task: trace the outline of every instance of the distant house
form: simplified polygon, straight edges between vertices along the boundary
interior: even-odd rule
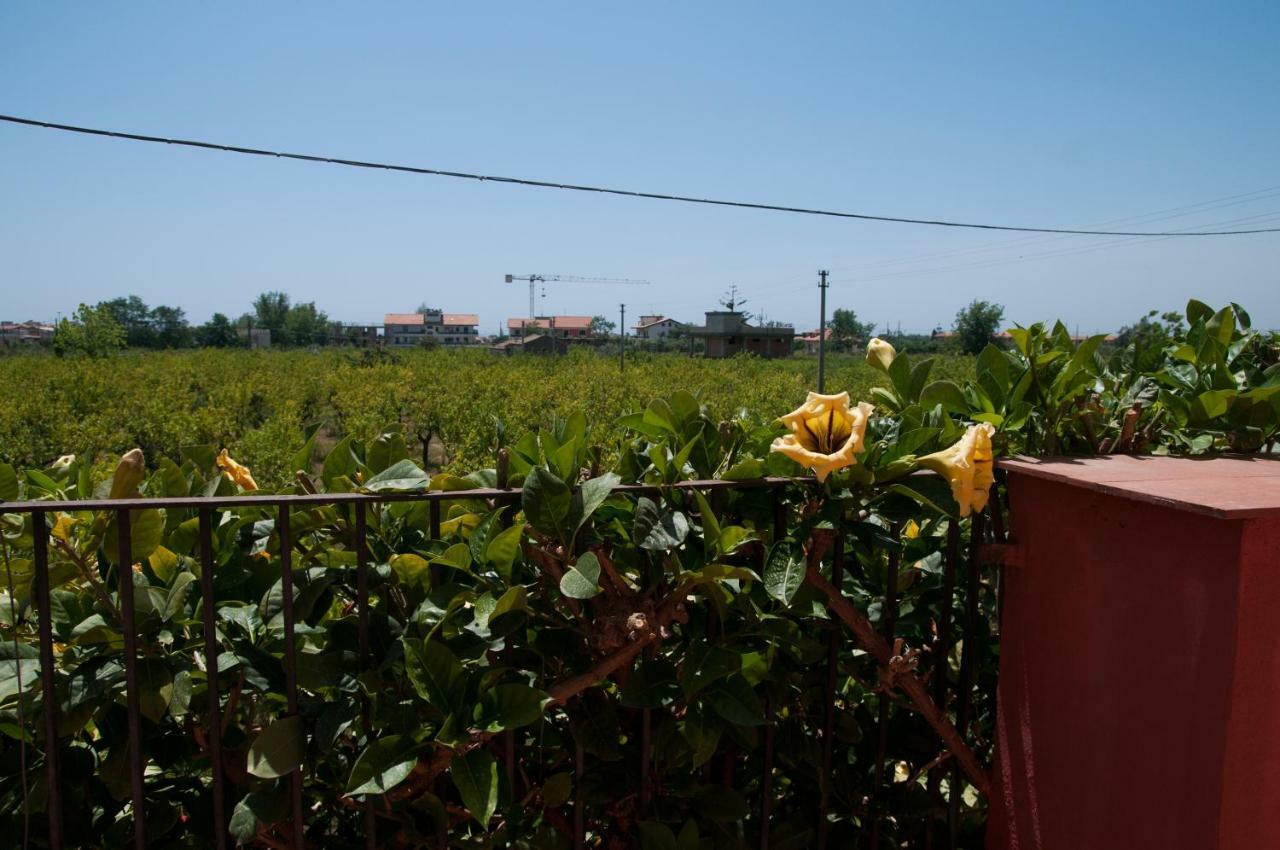
[[[726,358],[744,352],[768,358],[788,357],[792,354],[795,331],[793,327],[785,326],[756,327],[748,324],[744,313],[737,311],[706,311],[706,325],[687,328],[690,335],[705,340],[705,356],[714,359]]]
[[[419,347],[425,343],[427,333],[425,316],[421,313],[398,314],[394,313],[389,313],[384,315],[384,326],[383,339],[386,346],[393,347]]]
[[[819,340],[824,338],[829,348],[832,340],[831,328],[827,328],[820,338],[818,330],[814,330],[801,335],[796,338],[803,344],[805,353],[811,355],[819,353]]]
[[[54,326],[49,324],[29,320],[21,323],[11,322],[0,322],[0,345],[11,346],[47,343],[51,341],[54,333]]]
[[[489,351],[495,354],[509,356],[516,354],[541,354],[564,353],[569,345],[569,340],[562,338],[558,339],[545,334],[538,334],[530,333],[525,336],[509,338],[489,347]]]
[[[642,315],[633,329],[635,338],[645,340],[656,340],[665,339],[673,335],[683,332],[686,328],[684,324],[673,319],[660,315]]]
[[[591,329],[592,316],[541,316],[534,318],[508,318],[507,323],[508,335],[513,338],[520,338],[535,334],[552,336],[558,339],[573,341],[584,341],[594,339],[595,335]]]

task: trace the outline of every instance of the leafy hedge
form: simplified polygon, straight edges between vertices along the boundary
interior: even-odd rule
[[[986,349],[971,380],[933,379],[931,362],[900,354],[890,360],[856,465],[779,489],[753,485],[764,475],[801,476],[802,469],[769,447],[783,430],[760,422],[784,409],[720,419],[690,392],[674,392],[607,424],[577,414],[502,441],[502,463],[464,475],[423,473],[399,426],[367,439],[343,438],[313,470],[309,444],[288,465],[301,471],[285,492],[445,491],[437,529],[425,501],[388,501],[368,510],[370,662],[361,663],[353,507],[297,508],[291,522],[299,687],[298,715],[289,715],[284,690],[280,536],[275,511],[255,506],[222,510],[215,516],[213,554],[230,825],[237,840],[256,847],[286,846],[290,836],[287,772],[300,765],[305,781],[310,846],[363,847],[365,801],[373,802],[378,844],[389,847],[487,847],[569,847],[578,811],[592,846],[653,850],[757,846],[767,738],[773,740],[771,846],[810,847],[821,829],[833,848],[863,843],[874,810],[893,845],[919,846],[955,802],[963,845],[980,847],[986,802],[963,773],[953,773],[935,731],[829,613],[820,581],[843,551],[842,594],[883,631],[893,618],[898,662],[954,695],[942,708],[954,724],[959,690],[972,698],[961,731],[982,758],[990,755],[998,642],[994,582],[985,574],[974,598],[947,592],[944,554],[953,528],[966,538],[979,523],[959,516],[947,481],[917,472],[920,456],[953,447],[972,421],[992,425],[998,451],[1035,453],[1271,451],[1280,417],[1276,339],[1252,331],[1238,307],[1214,312],[1193,301],[1187,333],[1154,352],[1129,348],[1102,354],[1100,338],[1073,346],[1063,327],[1016,329],[1014,350]],[[209,846],[211,820],[199,552],[194,511],[135,511],[131,537],[136,565],[115,564],[115,519],[88,510],[50,516],[55,671],[38,669],[30,513],[0,514],[6,590],[0,605],[0,834],[44,840],[41,672],[55,675],[69,845],[124,847],[131,829],[118,575],[132,569],[138,615],[149,838],[156,848]],[[0,464],[0,497],[8,501],[117,495],[177,496],[238,494],[247,480],[207,447],[141,464],[134,454],[104,479],[88,458],[67,457],[36,469]],[[833,770],[823,770],[828,636],[836,634]],[[738,479],[744,488],[717,495],[668,485],[711,478]],[[496,486],[501,466],[515,504],[472,498],[464,489]],[[955,644],[937,653],[936,630],[944,616],[955,625]],[[889,729],[885,774],[877,775],[881,713]],[[891,565],[900,563],[895,606],[884,602]],[[657,490],[614,492],[614,484],[637,481]],[[963,612],[971,602],[979,615],[966,633]],[[650,783],[638,781],[646,752]]]

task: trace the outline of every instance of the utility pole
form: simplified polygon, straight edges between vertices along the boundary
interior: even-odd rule
[[[826,329],[826,293],[828,286],[828,280],[829,270],[819,270],[820,281],[819,285],[820,291],[820,322],[818,330],[818,348],[819,356],[817,385],[819,393],[825,393],[825,351]]]
[[[620,304],[620,323],[619,327],[620,333],[620,372],[625,370],[625,345],[626,337],[625,314],[626,309],[625,304]]]

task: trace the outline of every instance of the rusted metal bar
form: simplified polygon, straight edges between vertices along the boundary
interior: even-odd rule
[[[965,621],[959,680],[957,692],[956,726],[962,738],[967,732],[969,727],[975,675],[976,651],[976,633],[979,613],[980,569],[981,564],[980,553],[985,530],[984,513],[975,513],[971,520],[965,579]],[[949,830],[951,842],[954,846],[958,842],[959,810],[961,799],[959,764],[952,768],[949,791]]]
[[[951,645],[955,581],[960,557],[961,533],[959,521],[951,518],[948,522],[946,544],[944,552],[944,573],[942,598],[936,638],[932,652],[933,660],[934,701],[945,715],[947,705],[947,683]],[[935,767],[929,773],[928,790],[935,799],[940,799],[940,786],[943,768]],[[954,835],[953,818],[950,803],[946,802],[948,836]],[[928,842],[932,845],[933,831],[932,826],[926,833]],[[949,837],[947,845],[950,849],[955,847],[954,842]]]
[[[836,624],[831,622],[827,637],[826,677],[823,694],[825,700],[822,733],[821,768],[819,803],[819,819],[816,846],[821,850],[826,847],[829,830],[829,816],[833,766],[836,689],[840,632]],[[837,534],[833,542],[832,571],[831,584],[837,593],[843,594],[844,556],[843,537]]]
[[[581,850],[586,847],[585,830],[585,802],[583,788],[583,783],[585,776],[585,756],[584,749],[581,743],[575,741],[574,770],[574,842],[575,850]]]
[[[652,717],[650,708],[642,708],[641,713],[641,742],[640,765],[640,787],[639,791],[641,812],[642,815],[647,814],[651,800],[651,757],[650,753],[652,745]]]
[[[518,502],[523,494],[519,489],[473,488],[465,490],[361,493],[316,493],[220,496],[216,497],[177,497],[129,499],[129,504],[135,510],[155,508],[178,510],[197,510],[203,506],[217,510],[244,507],[270,508],[285,505],[301,508],[358,503],[479,500]],[[813,487],[817,479],[807,478],[769,477],[751,480],[687,480],[665,485],[635,484],[617,484],[611,492],[660,495],[669,490],[732,490],[785,488],[791,486]],[[0,502],[0,512],[118,510],[121,500],[103,499],[61,500]]]
[[[429,504],[429,536],[433,539],[438,539],[440,535],[441,517],[440,501],[436,500],[432,500]]]
[[[764,699],[765,728],[764,733],[764,749],[761,782],[760,850],[768,850],[770,843],[770,820],[772,812],[773,798],[772,786],[775,739],[775,720],[772,701],[767,695]]]
[[[129,740],[129,765],[134,831],[134,845],[137,850],[146,850],[146,815],[142,750],[140,695],[137,666],[138,656],[131,536],[131,512],[126,508],[116,512],[118,546],[117,569],[124,647],[127,725]]]
[[[295,626],[293,605],[292,540],[290,521],[290,503],[280,504],[277,522],[281,559],[281,584],[283,631],[284,635],[283,660],[286,683],[287,716],[298,716]],[[304,850],[305,823],[302,798],[303,784],[302,766],[298,766],[290,775],[292,837],[295,850]]]
[[[870,845],[873,850],[879,847],[882,823],[880,813],[884,800],[886,758],[888,745],[888,729],[890,706],[887,692],[881,692],[878,704],[878,734],[873,788],[870,800],[869,818],[871,822]],[[886,585],[882,613],[882,631],[887,642],[893,646],[898,608],[897,589],[900,560],[900,551],[896,548],[889,551],[886,574]],[[891,534],[897,539],[899,530],[895,524],[891,529]]]
[[[364,502],[353,504],[356,559],[358,648],[361,671],[367,672],[370,661],[368,574],[367,525],[367,506]],[[365,795],[363,818],[366,850],[377,850],[376,823],[373,795]],[[373,736],[370,721],[370,698],[362,692],[361,706],[362,728],[369,741]]]
[[[211,754],[211,788],[214,823],[215,846],[224,850],[229,846],[224,794],[224,770],[221,733],[221,711],[218,662],[219,650],[216,629],[215,591],[213,582],[214,564],[212,541],[212,518],[210,509],[204,508],[198,512],[198,532],[201,570],[200,583],[202,599],[203,639],[206,662],[208,705],[207,733]]]
[[[63,850],[63,786],[61,778],[57,725],[56,671],[53,646],[48,549],[49,530],[44,510],[33,510],[32,517],[34,576],[34,592],[37,609],[44,727],[44,750],[48,788],[48,800],[46,805],[49,821],[49,845],[52,850]]]

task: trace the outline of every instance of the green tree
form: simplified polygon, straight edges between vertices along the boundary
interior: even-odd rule
[[[208,347],[222,348],[235,347],[240,344],[235,328],[227,316],[221,313],[215,313],[208,322],[198,327],[195,331],[195,338],[198,345]]]
[[[330,324],[328,317],[323,311],[318,310],[314,302],[307,302],[294,305],[287,312],[280,337],[282,344],[302,346],[326,344],[329,340]]]
[[[966,307],[957,312],[952,330],[958,335],[962,351],[971,354],[978,354],[990,343],[993,335],[997,330],[1004,317],[1004,309],[1002,305],[982,300],[974,300]]]
[[[259,295],[253,303],[254,325],[271,331],[273,342],[283,342],[281,336],[290,311],[290,299],[287,294],[277,291],[269,291]]]
[[[151,309],[139,296],[131,295],[127,297],[120,297],[101,302],[97,306],[107,311],[118,325],[125,330],[127,346],[133,347],[150,348],[156,346],[156,335],[153,326]]]
[[[53,341],[54,350],[59,356],[71,354],[93,357],[104,357],[126,346],[127,335],[125,330],[116,319],[110,308],[103,304],[91,307],[82,303],[71,318],[63,319],[56,326]]]
[[[831,332],[832,337],[844,347],[850,348],[859,340],[864,342],[874,334],[874,322],[860,322],[855,311],[841,308],[835,310],[827,325]]]
[[[185,317],[185,312],[182,308],[158,305],[150,311],[151,327],[155,346],[163,348],[179,348],[188,346],[191,341],[191,329]]]
[[[603,336],[611,333],[616,327],[616,323],[612,322],[602,315],[597,315],[592,318],[589,328],[591,334]]]

